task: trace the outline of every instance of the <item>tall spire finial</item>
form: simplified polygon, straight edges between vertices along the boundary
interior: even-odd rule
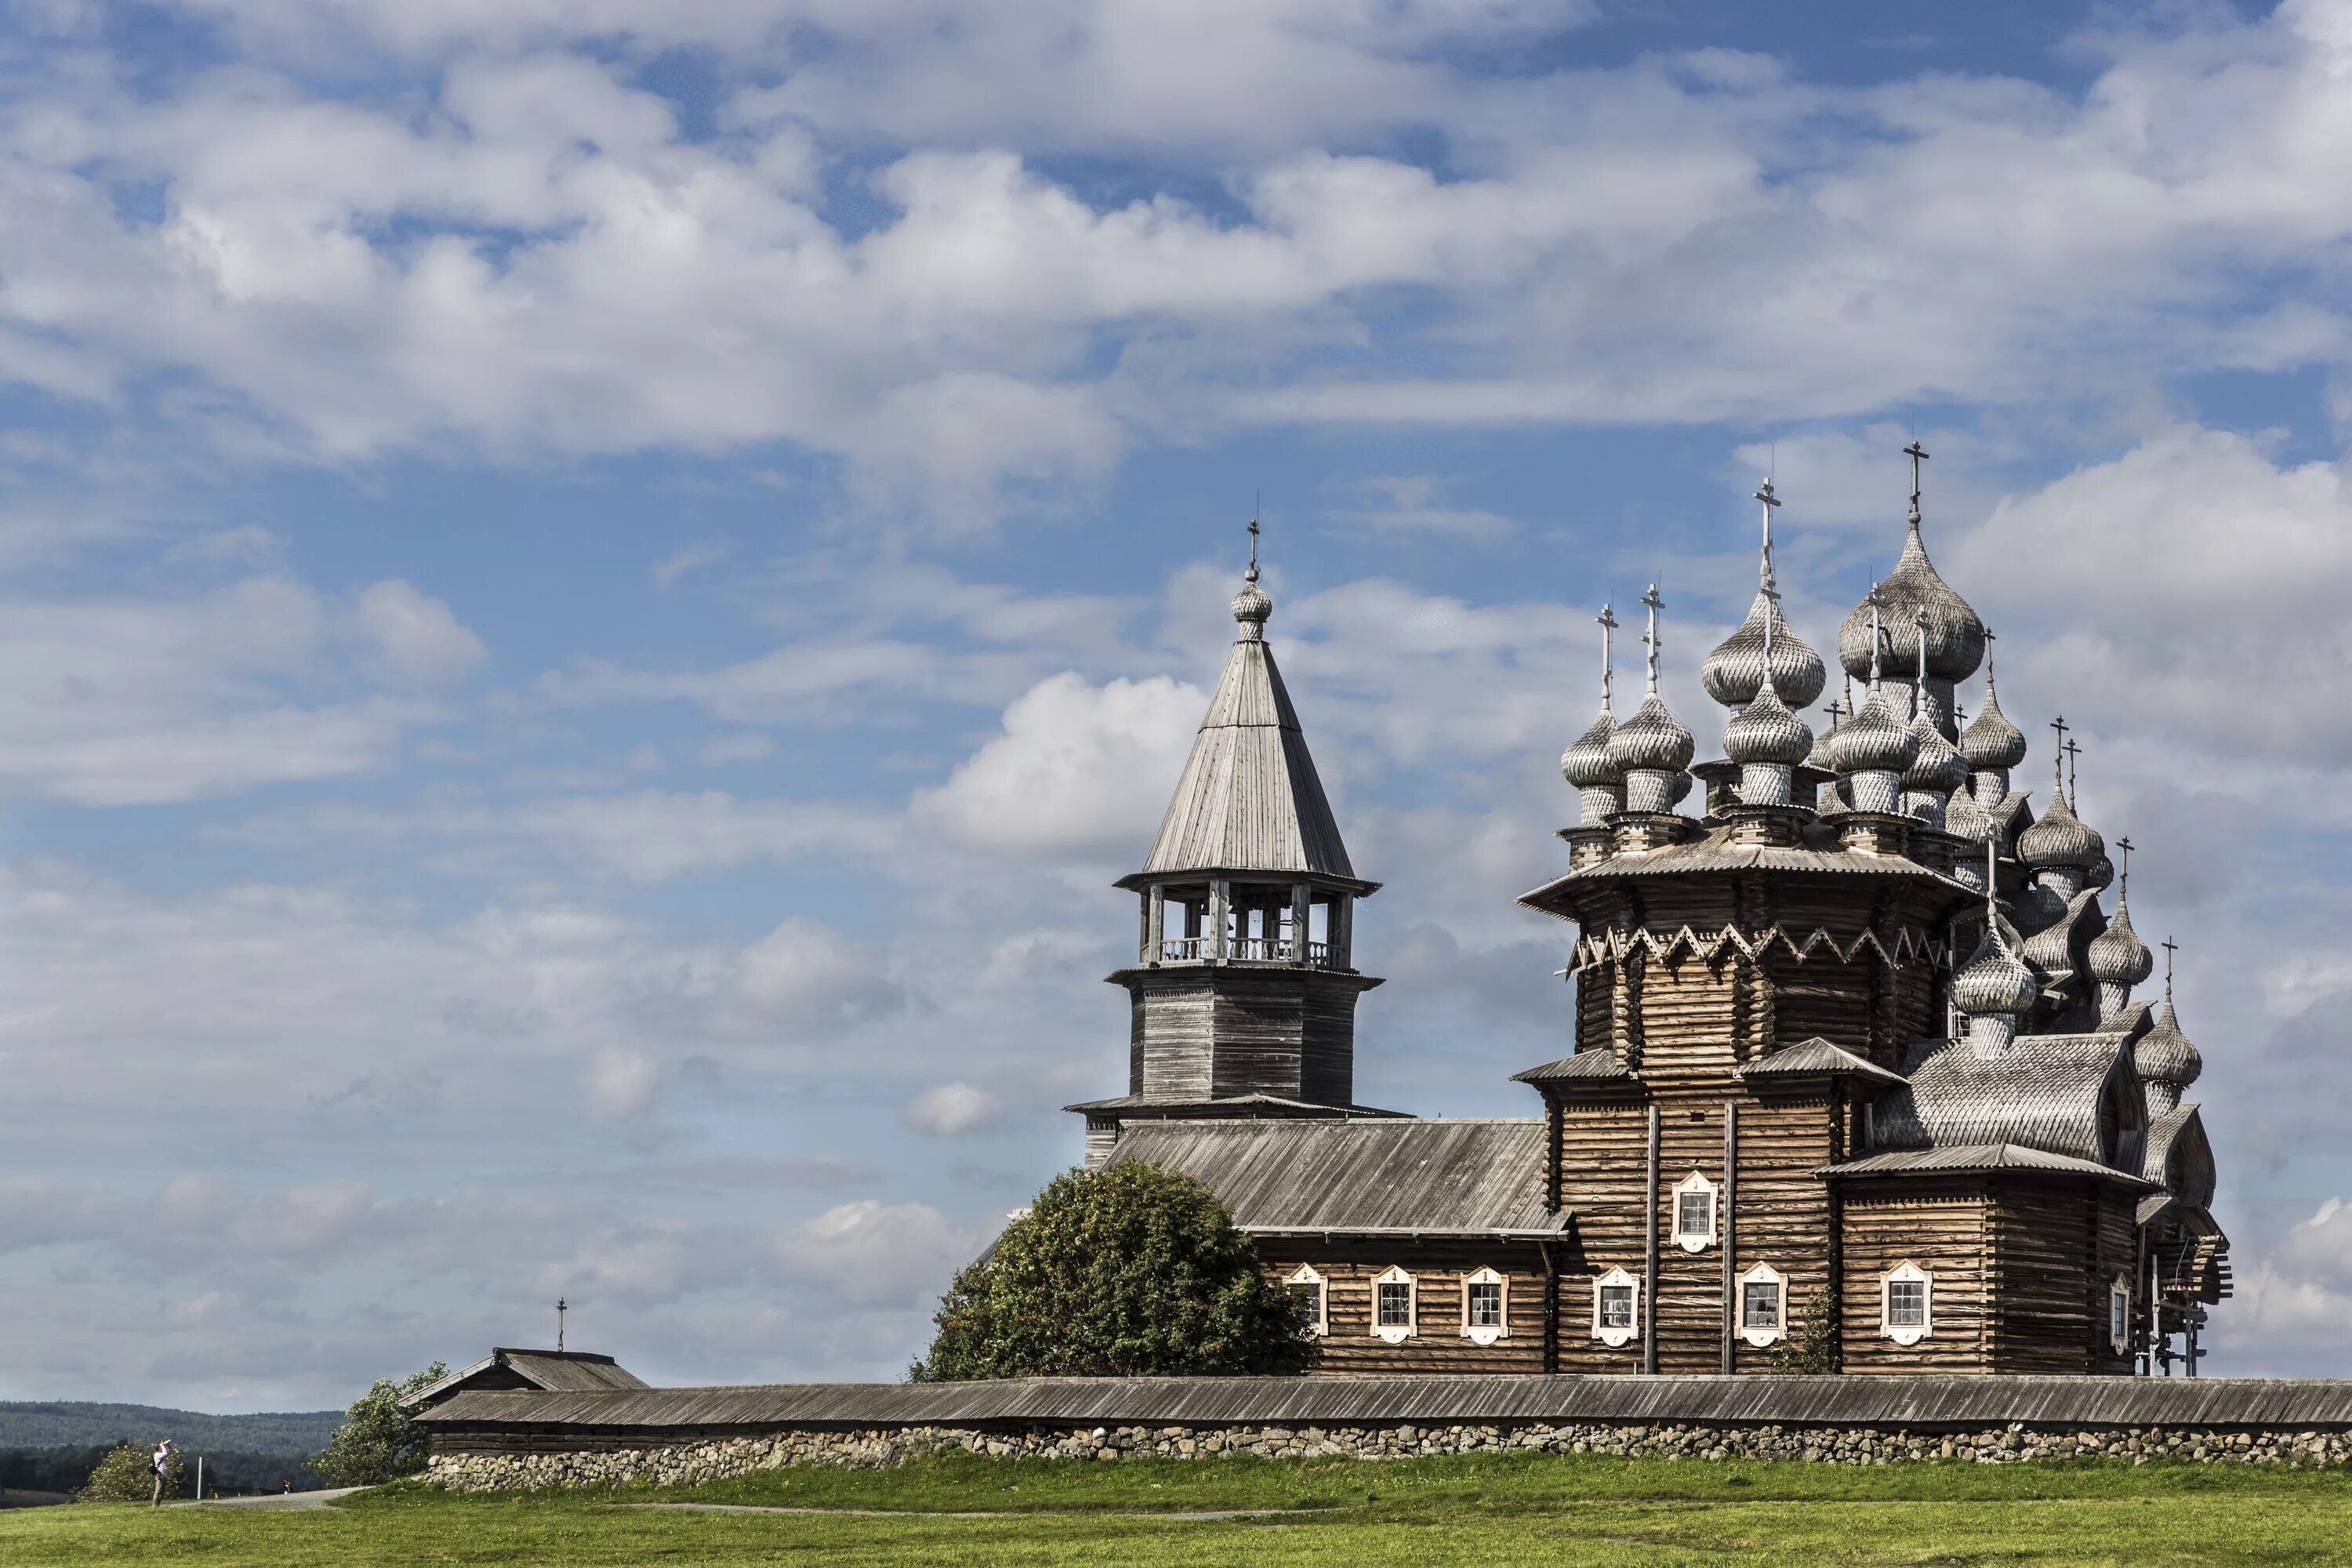
[[[1999,942],[1996,899],[1997,877],[1998,835],[1986,839],[1987,868],[1985,885],[1988,933]]]
[[[1994,689],[1995,684],[1993,656],[1993,646],[1996,640],[1996,634],[1989,626],[1984,629],[1986,643],[1985,670],[1989,693]]]
[[[1247,531],[1250,537],[1250,547],[1249,562],[1245,575],[1245,582],[1255,584],[1259,579],[1257,554],[1258,541],[1261,530],[1255,508],[1247,526]]]
[[[2173,1000],[2173,985],[2174,956],[2178,950],[2178,943],[2168,935],[2161,945],[2166,950],[2166,982],[2165,997],[2168,1009],[2171,1006]]]
[[[1596,619],[1602,630],[1601,712],[1610,713],[1613,676],[1612,635],[1620,624],[1613,616],[1612,605],[1604,603],[1603,609]]]
[[[1870,683],[1874,690],[1882,675],[1881,658],[1885,636],[1881,619],[1879,588],[1874,581],[1867,597],[1870,611],[1871,642]]]
[[[1916,530],[1921,521],[1920,502],[1922,490],[1920,465],[1930,457],[1915,438],[1903,451],[1911,458],[1914,471],[1914,481],[1911,494],[1908,521],[1912,529]]]
[[[1650,696],[1656,695],[1658,688],[1660,640],[1658,633],[1658,616],[1664,605],[1654,581],[1641,601],[1648,609],[1648,627],[1644,637],[1646,665],[1647,691]]]
[[[2053,721],[2051,726],[2059,734],[2059,745],[2053,755],[2053,790],[2061,799],[2064,800],[2064,773],[2066,732],[2070,727],[2061,714]]]
[[[1767,593],[1774,590],[1775,583],[1772,563],[1772,530],[1774,510],[1783,504],[1776,496],[1772,479],[1768,476],[1752,497],[1761,503],[1762,516],[1762,535],[1760,581]]]
[[[2119,886],[2119,906],[2127,903],[2128,892],[2129,861],[2130,855],[2135,847],[2126,836],[2117,838],[2116,847],[2121,856],[2118,873]]]
[[[2066,784],[2069,807],[2079,816],[2079,796],[2076,779],[2077,761],[2081,749],[2071,738],[2063,742],[2063,749],[2065,754],[2067,773]]]

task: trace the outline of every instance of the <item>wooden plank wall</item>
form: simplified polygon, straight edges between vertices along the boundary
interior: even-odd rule
[[[1980,1177],[1843,1184],[1843,1358],[1848,1373],[1990,1371],[1986,1310],[1988,1200]],[[1884,1274],[1907,1260],[1933,1276],[1932,1335],[1911,1347],[1882,1336],[1880,1287]]]
[[[1280,1283],[1303,1262],[1311,1263],[1326,1279],[1328,1324],[1318,1374],[1350,1375],[1390,1373],[1538,1373],[1545,1371],[1546,1281],[1540,1255],[1530,1243],[1342,1240],[1311,1246],[1293,1240],[1263,1240],[1257,1248],[1269,1278]],[[1374,1279],[1393,1266],[1414,1274],[1417,1297],[1417,1332],[1393,1346],[1373,1334]],[[1482,1268],[1505,1276],[1507,1334],[1488,1347],[1464,1336],[1463,1281]]]

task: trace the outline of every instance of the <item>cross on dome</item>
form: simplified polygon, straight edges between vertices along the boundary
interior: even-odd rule
[[[1650,695],[1655,695],[1658,689],[1660,641],[1657,620],[1664,605],[1656,583],[1652,583],[1641,601],[1648,609],[1648,626],[1643,639],[1645,647],[1647,690]]]

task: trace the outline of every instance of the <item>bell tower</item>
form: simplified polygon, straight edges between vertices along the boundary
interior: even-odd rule
[[[1139,895],[1139,926],[1136,963],[1106,977],[1131,995],[1129,1093],[1066,1108],[1086,1116],[1087,1164],[1099,1166],[1116,1145],[1123,1122],[1142,1120],[1395,1115],[1353,1104],[1354,1008],[1359,994],[1382,983],[1353,967],[1353,908],[1380,886],[1356,877],[1264,630],[1273,602],[1259,585],[1253,521],[1251,563],[1232,608],[1238,634],[1145,867],[1116,884]]]

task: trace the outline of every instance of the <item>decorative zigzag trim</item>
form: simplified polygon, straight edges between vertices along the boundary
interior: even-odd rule
[[[1605,963],[1621,963],[1639,949],[1661,963],[1685,951],[1709,962],[1729,947],[1753,962],[1777,943],[1801,963],[1823,950],[1841,963],[1851,963],[1867,949],[1890,968],[1899,968],[1917,960],[1937,961],[1937,950],[1906,928],[1899,933],[1892,952],[1876,931],[1866,930],[1844,944],[1825,928],[1817,929],[1801,940],[1776,923],[1750,934],[1732,925],[1704,935],[1687,925],[1664,936],[1645,929],[1616,930],[1580,939],[1573,951],[1573,963],[1562,973],[1570,976]]]

